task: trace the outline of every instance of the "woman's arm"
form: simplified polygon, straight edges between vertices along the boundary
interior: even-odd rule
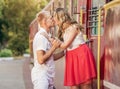
[[[69,46],[73,41],[77,35],[78,34],[78,30],[75,28],[71,29],[70,28],[68,34],[67,32],[68,36],[67,39],[68,37],[68,39],[61,43],[60,48],[64,50],[65,49],[68,47],[69,47]]]
[[[65,51],[61,51],[55,54],[54,55],[54,59],[55,61],[59,59],[65,55],[64,52]]]

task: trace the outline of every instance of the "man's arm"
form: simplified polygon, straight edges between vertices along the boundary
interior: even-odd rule
[[[53,44],[50,50],[46,51],[46,52],[42,50],[39,50],[35,53],[37,53],[37,58],[39,63],[42,64],[46,62],[56,49],[57,48],[59,47],[60,43],[59,41],[55,40],[54,39]]]

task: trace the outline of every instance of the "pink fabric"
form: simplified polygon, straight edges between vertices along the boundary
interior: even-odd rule
[[[96,71],[95,60],[91,50],[90,50],[86,44],[82,44],[84,45],[80,45],[78,48],[68,51],[66,51],[66,63],[65,68],[66,66],[65,70],[64,85],[66,86],[70,86],[77,85],[83,83],[84,83],[88,80],[95,78],[96,78]]]

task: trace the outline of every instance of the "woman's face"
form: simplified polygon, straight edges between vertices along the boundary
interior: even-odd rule
[[[54,18],[55,25],[60,25],[60,22],[56,15],[54,15],[53,20]]]

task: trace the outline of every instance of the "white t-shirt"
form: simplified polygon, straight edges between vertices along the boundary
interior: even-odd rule
[[[36,51],[39,50],[44,50],[45,52],[51,48],[51,44],[48,40],[48,39],[44,37],[44,36],[39,33],[41,33],[46,32],[44,33],[48,34],[45,29],[41,28],[40,29],[36,34],[33,41],[33,46],[34,60],[34,66],[31,73],[32,79],[32,81],[38,80],[39,78],[39,81],[46,82],[47,82],[48,80],[49,84],[53,84],[53,80],[55,73],[55,66],[54,62],[53,55],[50,57],[49,58],[44,64],[39,64],[37,58]]]

